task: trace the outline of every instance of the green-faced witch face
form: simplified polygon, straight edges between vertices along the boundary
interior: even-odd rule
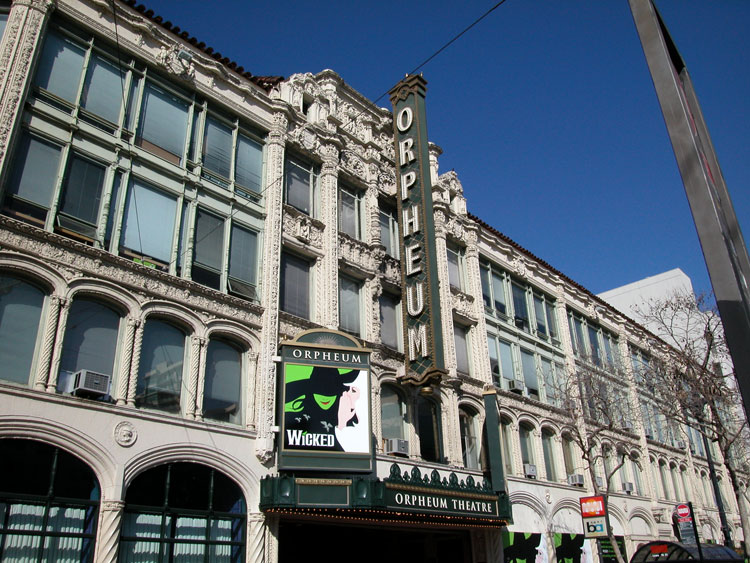
[[[325,395],[314,393],[313,395],[314,399],[319,407],[323,410],[327,410],[331,408],[335,402],[337,397],[336,395]]]

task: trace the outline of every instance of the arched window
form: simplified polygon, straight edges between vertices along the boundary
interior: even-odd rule
[[[670,470],[671,478],[674,495],[673,494],[674,500],[678,500],[685,498],[684,494],[680,489],[680,485],[678,477],[678,470],[676,464],[670,464]]]
[[[0,361],[3,367],[0,371],[0,379],[16,383],[28,384],[36,349],[45,294],[38,288],[15,277],[0,274]]]
[[[554,439],[554,432],[548,428],[542,429],[542,443],[545,467],[547,478],[550,481],[556,481],[557,479],[555,468]]]
[[[480,458],[480,435],[478,415],[474,410],[468,407],[460,407],[459,412],[460,430],[464,467],[468,469],[478,469]]]
[[[145,563],[167,561],[212,561],[235,563],[244,562],[246,515],[246,507],[244,497],[238,485],[219,471],[197,463],[173,463],[153,468],[137,476],[128,488],[120,542],[120,562]]]
[[[525,465],[534,465],[535,463],[533,440],[533,427],[525,422],[519,425],[519,434],[522,463]]]
[[[687,476],[687,468],[683,466],[680,469],[680,474],[682,487],[684,495],[685,502],[693,497],[691,485],[690,487]]]
[[[633,478],[634,490],[637,495],[642,496],[643,494],[642,478],[641,473],[642,470],[640,464],[639,458],[637,454],[631,454],[630,461]]]
[[[61,358],[57,387],[58,392],[71,392],[73,384],[72,374],[80,370],[87,370],[113,376],[119,328],[121,318],[119,314],[99,302],[84,298],[73,300],[68,317]]]
[[[673,496],[670,490],[667,473],[668,470],[665,462],[661,461],[659,463],[659,470],[662,487],[662,490],[664,494],[664,498],[668,500],[673,500]]]
[[[500,418],[500,425],[502,445],[502,452],[504,468],[507,476],[513,474],[513,453],[511,437],[511,421],[506,418]]]
[[[181,406],[180,402],[185,349],[185,335],[181,330],[166,322],[150,318],[145,324],[139,368],[137,387],[135,401],[136,406],[152,408],[174,413],[180,412]]]
[[[381,415],[382,439],[405,439],[406,413],[406,405],[401,396],[394,388],[389,385],[383,385],[381,389],[380,401]]]
[[[419,394],[417,402],[418,433],[420,438],[421,454],[422,458],[426,461],[438,462],[442,459],[440,420],[440,410],[436,402]]]
[[[242,352],[232,344],[221,340],[211,339],[207,348],[203,405],[203,416],[209,419],[241,424],[243,412],[242,405]]]
[[[709,483],[708,477],[706,473],[702,471],[701,476],[701,480],[703,488],[704,496],[704,504],[706,507],[715,508],[716,506],[716,500],[712,489]]]
[[[565,470],[567,475],[572,475],[577,473],[577,467],[575,461],[575,446],[570,435],[563,435],[562,439],[563,455]]]
[[[0,441],[0,459],[5,460],[0,467],[0,561],[37,562],[46,561],[86,563],[93,561],[100,493],[99,484],[92,470],[78,458],[54,446],[28,440],[4,439]]]

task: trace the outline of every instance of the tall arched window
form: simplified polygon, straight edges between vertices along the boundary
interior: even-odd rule
[[[659,463],[659,470],[662,488],[664,494],[664,498],[668,500],[673,500],[674,497],[672,496],[668,480],[667,472],[668,470],[665,462],[661,461]]]
[[[3,439],[0,443],[0,459],[5,460],[0,467],[0,561],[34,562],[87,563],[93,561],[100,493],[99,484],[92,470],[80,459],[56,447],[31,440]]]
[[[405,439],[406,413],[406,405],[399,392],[389,385],[383,385],[381,389],[380,401],[382,436],[383,439]]]
[[[219,471],[197,463],[173,463],[153,468],[137,476],[127,489],[125,510],[120,542],[120,562],[144,563],[170,561],[239,563],[244,561],[246,516],[246,507],[244,497],[238,485]]]
[[[203,407],[203,416],[210,419],[229,422],[241,425],[243,412],[242,405],[242,352],[234,345],[222,340],[211,339],[207,347]]]
[[[522,463],[525,465],[535,465],[535,461],[533,441],[533,427],[526,423],[521,423],[519,426],[519,434]]]
[[[554,440],[554,432],[548,428],[542,429],[542,443],[545,467],[547,478],[550,481],[556,481],[557,477],[555,467]]]
[[[500,425],[502,445],[502,452],[504,468],[507,476],[513,474],[513,451],[511,437],[511,421],[506,418],[500,418]]]
[[[573,440],[570,435],[563,435],[562,440],[563,454],[563,458],[566,474],[571,475],[576,474],[577,467],[575,461],[575,453]]]
[[[460,407],[459,414],[460,430],[464,467],[468,469],[478,469],[480,458],[480,435],[478,414],[472,409],[468,407]]]
[[[643,489],[641,472],[642,470],[640,464],[639,458],[637,454],[631,454],[630,458],[631,468],[633,476],[634,488],[636,494],[642,497],[643,493]]]
[[[440,422],[440,410],[436,402],[419,394],[417,402],[418,433],[420,438],[421,454],[422,458],[427,461],[439,462],[442,458]]]
[[[105,305],[87,298],[73,300],[68,318],[61,357],[57,388],[59,392],[72,392],[72,374],[80,370],[88,370],[113,376],[120,321],[120,315]]]
[[[38,288],[18,278],[0,274],[0,362],[3,367],[0,371],[0,379],[21,384],[28,384],[36,349],[45,294]]]
[[[145,324],[139,368],[137,387],[135,400],[136,406],[152,408],[174,413],[180,412],[181,406],[180,402],[185,351],[185,333],[169,323],[155,319],[149,319]]]

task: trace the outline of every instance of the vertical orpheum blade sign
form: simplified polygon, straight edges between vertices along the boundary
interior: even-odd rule
[[[394,110],[394,129],[397,175],[397,192],[401,257],[403,325],[406,361],[405,380],[420,385],[444,373],[444,366],[434,222],[425,109],[426,82],[421,75],[410,75],[397,84],[389,93]]]

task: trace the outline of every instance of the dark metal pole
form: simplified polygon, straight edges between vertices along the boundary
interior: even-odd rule
[[[709,472],[711,479],[720,519],[722,532],[723,532],[725,541],[724,543],[727,547],[734,548],[731,536],[731,531],[726,516],[722,497],[715,469],[709,442],[704,432],[701,432],[709,468]],[[697,540],[699,544],[701,542]]]

